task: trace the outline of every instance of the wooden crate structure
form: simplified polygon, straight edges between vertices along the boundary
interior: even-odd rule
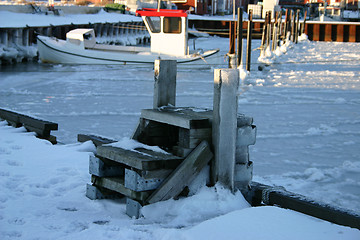
[[[112,140],[92,136],[78,135],[78,141],[92,140],[97,146],[97,152],[95,156],[90,157],[89,164],[92,185],[87,185],[87,196],[91,199],[122,197],[127,197],[127,215],[138,218],[141,206],[174,197],[180,194],[183,190],[209,162],[213,156],[208,142],[211,142],[211,111],[202,109],[166,107],[168,108],[150,109],[142,110],[139,125],[132,138],[146,145],[157,146],[169,152],[167,153],[157,152],[143,148],[125,149],[107,144],[103,145],[100,143],[112,143]]]

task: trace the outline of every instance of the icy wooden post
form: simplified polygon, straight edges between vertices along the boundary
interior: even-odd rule
[[[287,34],[289,25],[288,21],[289,15],[288,9],[287,8],[285,14],[285,18],[284,27],[283,34],[282,38],[284,42],[283,42],[284,44],[287,40]]]
[[[176,60],[155,60],[154,71],[154,81],[155,79],[154,87],[154,91],[153,108],[157,108],[163,106],[171,105],[175,106],[176,94],[176,79],[177,69]]]
[[[243,19],[242,8],[238,8],[237,13],[238,11],[237,26],[237,67],[239,67],[242,63],[242,41],[243,35],[242,30],[243,24],[242,17]]]
[[[290,17],[291,25],[291,38],[292,42],[295,42],[295,30],[296,24],[295,26],[296,22],[296,15],[294,11],[292,9],[291,11],[291,19]]]
[[[299,25],[300,17],[300,10],[298,9],[296,13],[296,19],[295,34],[295,43],[298,43],[298,39],[300,27]]]
[[[305,11],[304,16],[304,21],[303,21],[300,33],[300,35],[304,33],[305,33],[305,27],[306,23],[307,11]]]
[[[213,182],[219,182],[233,191],[234,188],[235,155],[236,149],[237,125],[237,119],[238,101],[237,92],[239,84],[239,77],[238,70],[234,69],[215,69],[214,76],[214,90],[213,111],[212,134],[214,149],[214,158],[212,168],[212,178]]]
[[[249,10],[248,28],[247,29],[247,44],[246,61],[246,70],[249,71],[250,71],[251,57],[251,49],[252,31],[252,10]]]
[[[229,60],[229,68],[235,68],[235,48],[236,26],[235,22],[231,21],[229,23],[229,50],[228,54]]]

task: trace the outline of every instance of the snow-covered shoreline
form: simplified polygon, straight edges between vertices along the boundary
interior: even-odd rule
[[[125,213],[125,205],[124,201],[102,200],[90,200],[85,197],[85,185],[88,181],[88,157],[96,150],[91,142],[66,145],[52,145],[46,141],[35,138],[34,134],[28,132],[23,128],[16,129],[9,126],[4,121],[0,121],[0,188],[0,239],[129,239],[215,239],[275,239],[280,240],[299,239],[358,239],[360,235],[359,230],[332,224],[295,212],[275,207],[250,207],[239,191],[233,194],[219,185],[212,188],[204,186],[198,189],[197,193],[190,197],[177,200],[170,200],[149,205],[143,208],[142,213],[144,217],[137,220],[129,218]]]

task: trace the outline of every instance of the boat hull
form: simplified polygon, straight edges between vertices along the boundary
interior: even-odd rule
[[[209,61],[219,51],[218,49],[207,51],[202,54],[194,54],[181,57],[155,54],[150,52],[113,51],[107,51],[84,49],[69,46],[66,41],[38,35],[37,42],[40,61],[47,63],[70,64],[148,64],[153,64],[156,59],[167,59],[176,60],[179,64],[192,66],[197,65],[212,65]]]

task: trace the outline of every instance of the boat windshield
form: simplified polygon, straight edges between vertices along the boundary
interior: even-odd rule
[[[145,18],[152,33],[160,33],[161,30],[160,21],[161,20],[160,17],[147,17]]]

